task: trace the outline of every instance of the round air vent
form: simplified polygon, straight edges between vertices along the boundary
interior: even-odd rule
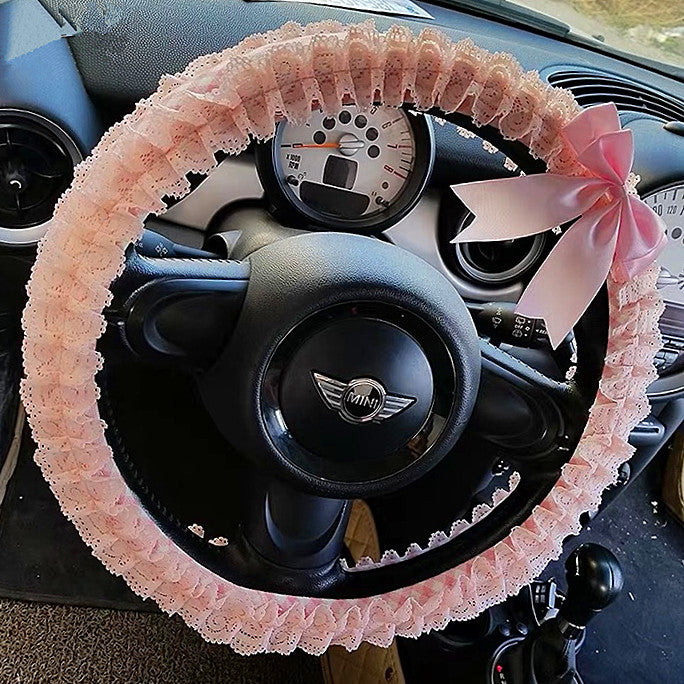
[[[491,242],[474,242],[451,245],[457,268],[469,279],[490,286],[506,284],[517,280],[539,261],[546,244],[546,235],[540,234],[532,236],[510,240]],[[459,233],[473,221],[473,215],[466,211],[461,213],[460,220],[456,221],[454,235]]]
[[[49,120],[32,112],[10,109],[0,109],[0,244],[19,245],[34,245],[44,234],[44,225],[51,217],[57,200],[72,181],[74,166],[83,158],[72,139],[58,126]]]
[[[536,263],[543,250],[546,237],[542,234],[518,239],[494,242],[477,242],[454,245],[456,258],[460,267],[466,275],[479,282],[492,285],[497,284],[507,283],[517,279]]]

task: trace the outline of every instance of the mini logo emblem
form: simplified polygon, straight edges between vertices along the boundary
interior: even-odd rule
[[[335,379],[314,371],[312,374],[314,382],[324,402],[330,409],[338,411],[341,417],[351,423],[381,422],[399,413],[415,403],[415,398],[387,394],[382,384],[375,380],[368,378],[358,378],[345,382]]]

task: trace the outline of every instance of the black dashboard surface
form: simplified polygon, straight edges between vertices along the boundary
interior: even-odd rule
[[[86,0],[43,0],[46,7],[78,28],[80,32],[68,41],[87,91],[93,97],[106,127],[118,119],[139,99],[150,95],[156,88],[161,74],[179,72],[193,59],[202,54],[219,51],[235,44],[250,34],[275,29],[288,21],[305,23],[328,20],[356,23],[372,18],[380,30],[401,22],[417,32],[426,27],[440,28],[455,39],[469,38],[487,50],[511,52],[526,70],[537,70],[544,76],[559,69],[578,68],[608,73],[632,80],[684,101],[684,80],[673,73],[671,77],[558,38],[443,6],[419,2],[435,19],[431,21],[386,16],[298,2],[258,2],[247,0],[160,0],[121,0],[114,5],[103,3],[103,9]],[[634,130],[636,151],[635,170],[642,178],[641,193],[684,177],[684,137],[665,132],[661,120],[628,112],[622,119]],[[432,186],[456,181],[450,171],[463,164],[465,147],[450,127],[436,127],[436,162]],[[472,161],[473,179],[492,175],[498,169],[489,155],[480,153]]]
[[[643,82],[684,98],[684,86],[682,82],[609,56],[551,37],[445,7],[418,2],[434,17],[434,21],[382,16],[298,2],[259,2],[240,0],[119,0],[113,7],[104,2],[105,10],[86,0],[45,0],[44,4],[57,16],[62,15],[82,31],[69,40],[86,87],[92,95],[131,101],[147,96],[156,89],[160,75],[180,71],[195,57],[231,46],[250,34],[276,29],[287,21],[305,23],[327,20],[356,23],[373,18],[378,28],[383,30],[396,23],[406,24],[416,33],[428,26],[441,28],[454,40],[469,37],[487,50],[512,52],[525,69],[543,70],[552,65],[569,64],[603,69]]]

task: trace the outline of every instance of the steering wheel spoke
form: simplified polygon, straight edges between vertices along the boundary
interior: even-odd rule
[[[179,247],[180,256],[152,256],[141,254],[138,247],[133,245],[127,250],[125,270],[112,286],[113,302],[104,313],[108,324],[116,328],[125,347],[143,360],[182,363],[196,367],[207,367],[218,355],[228,339],[240,312],[250,275],[249,262],[215,258],[209,253]],[[165,241],[172,246],[164,251],[174,254],[173,243]]]
[[[582,427],[586,421],[587,407],[574,383],[554,379],[538,371],[514,356],[481,338],[482,375],[479,392],[469,429],[476,432],[486,441],[504,450],[509,458],[514,461],[560,456],[579,438]]]
[[[339,560],[344,553],[344,539],[351,506],[349,500],[324,498],[303,492],[278,479],[254,471],[249,483],[250,493],[244,508],[238,536],[225,550],[225,562],[247,577],[251,576],[258,580],[255,589],[270,585],[275,590],[282,591],[284,585],[292,592],[312,595],[323,593],[336,584],[342,571]]]
[[[514,314],[514,304],[470,305],[469,309],[479,331],[482,372],[479,394],[468,430],[500,450],[504,458],[523,468],[528,464],[535,468],[557,468],[566,461],[581,436],[597,389],[606,349],[605,324],[607,317],[607,296],[603,288],[573,330],[573,338],[565,341],[558,350],[552,352],[542,321],[526,319]],[[533,353],[555,357],[554,365],[573,361],[576,371],[572,380],[562,380],[540,371],[495,344],[507,342],[527,348],[542,350]],[[517,330],[524,330],[522,341],[512,332]]]

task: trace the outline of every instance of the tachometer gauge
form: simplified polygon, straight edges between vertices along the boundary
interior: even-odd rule
[[[280,212],[291,215],[294,224],[303,222],[308,226],[366,232],[380,231],[402,218],[417,202],[429,178],[434,157],[434,143],[432,125],[426,116],[402,109],[374,107],[367,111],[359,111],[353,104],[345,107],[335,116],[325,116],[321,111],[313,112],[309,121],[303,125],[279,124],[272,142],[258,148],[257,161],[260,176],[268,196]]]

